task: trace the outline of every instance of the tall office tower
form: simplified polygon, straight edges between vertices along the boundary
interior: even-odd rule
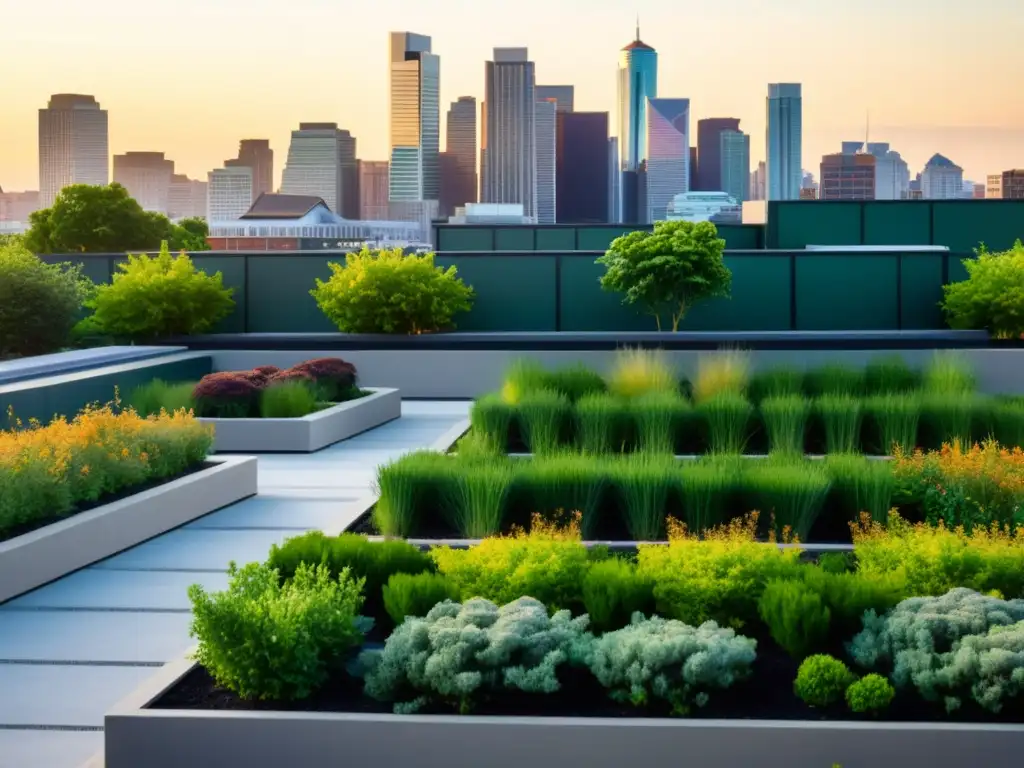
[[[889,143],[869,142],[867,146],[867,152],[875,157],[875,199],[882,200],[889,200],[906,199],[908,195],[910,178],[909,167],[898,152],[891,150]]]
[[[1003,172],[1000,177],[1000,189],[1002,199],[1024,200],[1024,170],[1020,169],[1011,169]]]
[[[649,99],[646,109],[647,122],[646,199],[646,223],[665,220],[670,206],[675,196],[689,191],[689,167],[690,157],[689,134],[689,99],[669,98]]]
[[[955,199],[963,196],[963,169],[941,154],[935,154],[927,162],[920,178],[920,186],[923,199]]]
[[[347,219],[354,220],[359,216],[358,169],[356,157],[356,140],[347,130],[339,129],[336,123],[300,123],[299,129],[292,132],[286,165],[283,174],[281,192],[287,194],[321,197],[331,210]]]
[[[458,207],[478,200],[477,164],[477,103],[475,97],[463,96],[451,104],[447,114],[446,129],[446,152],[453,158],[451,162],[454,173],[453,186],[450,199],[446,201],[453,207]]]
[[[487,160],[486,162],[487,134],[487,107],[486,102],[481,102],[480,115],[480,150],[479,155],[480,159],[479,170],[478,191],[477,200],[480,201],[484,200],[485,189],[487,188],[486,176]]]
[[[802,91],[800,83],[769,84],[766,102],[767,119],[766,142],[766,200],[799,200],[802,177]]]
[[[51,96],[47,108],[39,110],[38,128],[39,132],[39,203],[41,208],[50,208],[58,194],[64,187],[75,184],[105,185],[109,183],[108,114],[91,95],[58,94]]]
[[[558,115],[557,122],[556,176],[557,180],[556,221],[560,224],[580,224],[605,223],[609,221],[611,176],[609,152],[609,116],[607,112],[566,112]]]
[[[720,177],[720,189],[710,191],[724,191],[740,204],[748,199],[748,194],[750,174],[750,136],[738,130],[724,130],[718,134],[719,140],[718,154]]]
[[[635,40],[621,50],[619,59],[617,89],[618,119],[618,132],[620,155],[620,164],[623,171],[637,171],[640,165],[647,157],[647,119],[646,112],[648,100],[657,97],[657,53],[654,48],[642,42],[638,23]]]
[[[876,158],[870,154],[859,152],[843,152],[822,156],[820,168],[820,183],[818,199],[825,200],[871,200],[875,198]]]
[[[174,162],[165,158],[164,152],[128,152],[122,155],[113,155],[113,182],[123,185],[144,210],[168,214],[170,185],[174,174]]]
[[[619,155],[618,137],[609,137],[607,150],[608,154],[607,160],[609,181],[608,194],[609,207],[607,217],[608,223],[618,223],[622,222],[621,201],[621,169]]]
[[[524,48],[494,48],[493,60],[485,64],[485,115],[486,145],[482,202],[522,204],[525,217],[536,219],[537,213],[535,66],[528,58],[528,50]]]
[[[553,100],[538,100],[535,105],[535,117],[536,165],[535,172],[537,191],[537,224],[552,224],[556,222],[557,134],[557,102]]]
[[[208,198],[206,219],[210,223],[237,220],[248,211],[252,203],[253,171],[247,166],[218,168],[208,174]]]
[[[570,85],[535,85],[535,97],[537,101],[555,100],[557,106],[557,111],[560,113],[574,111],[574,86]]]
[[[698,150],[696,146],[691,146],[689,158],[690,162],[689,169],[689,183],[691,190],[696,189],[698,170]]]
[[[274,154],[267,139],[242,139],[240,143],[237,158],[225,161],[225,167],[250,167],[253,171],[253,201],[263,193],[273,193],[273,164]]]
[[[431,52],[431,37],[407,32],[391,32],[390,37],[390,164],[389,199],[403,219],[425,219],[430,200],[435,210],[440,197],[439,139],[440,125],[439,87],[440,58]]]
[[[722,185],[722,164],[720,135],[726,131],[739,132],[740,120],[736,118],[727,117],[723,118],[708,118],[697,121],[697,152],[699,160],[696,175],[696,190],[703,191],[725,191]]]
[[[765,200],[766,188],[766,165],[765,161],[760,161],[755,169],[751,172],[750,181],[750,191],[749,200],[757,201],[761,201]]]
[[[207,194],[208,182],[197,180],[193,180],[184,175],[176,174],[172,176],[169,188],[167,216],[173,220],[184,218],[205,218],[207,214]]]
[[[389,211],[389,163],[385,161],[370,161],[358,160],[358,167],[359,180],[358,184],[360,204],[359,219],[367,221],[382,221],[388,219]]]

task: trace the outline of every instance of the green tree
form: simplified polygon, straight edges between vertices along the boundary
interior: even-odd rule
[[[123,186],[115,183],[107,186],[73,185],[63,189],[51,207],[30,214],[31,227],[25,236],[25,245],[35,253],[63,253],[92,252],[122,253],[131,250],[156,250],[162,241],[169,238],[171,224],[165,216],[146,212],[128,193]]]
[[[1019,338],[1024,336],[1024,244],[1018,239],[1012,248],[1004,252],[990,253],[983,244],[976,252],[977,258],[962,260],[969,277],[965,280],[945,285],[942,306],[951,327],[955,329],[986,329],[994,336],[1002,338]]]
[[[703,300],[714,297],[730,297],[732,272],[725,266],[723,258],[725,241],[719,237],[715,225],[709,222],[668,221],[655,223],[654,232],[636,231],[616,238],[604,256],[596,260],[607,269],[601,280],[602,289],[624,293],[623,304],[638,306],[655,318],[658,330],[662,330],[662,316],[668,314],[673,332],[677,331],[681,321],[692,306]]]
[[[196,217],[182,219],[170,225],[169,248],[173,250],[193,252],[211,250],[207,240],[209,233],[209,228],[205,219]]]

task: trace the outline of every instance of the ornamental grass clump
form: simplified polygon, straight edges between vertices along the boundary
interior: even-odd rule
[[[960,353],[948,351],[937,351],[931,362],[925,369],[923,375],[923,389],[927,392],[935,394],[962,395],[972,394],[976,391],[977,381],[973,370],[968,360]]]
[[[501,395],[491,394],[474,401],[470,411],[470,422],[472,430],[477,434],[496,452],[504,452],[508,446],[509,436],[509,431],[516,413],[516,407],[509,405]]]
[[[501,399],[509,405],[517,406],[523,397],[534,393],[538,391],[550,389],[550,377],[548,371],[536,361],[524,358],[514,361],[505,374],[500,392]]]
[[[639,451],[655,454],[674,454],[678,435],[684,430],[691,418],[692,407],[689,402],[678,394],[668,393],[653,393],[633,399],[630,403],[630,409],[633,420]]]
[[[192,395],[196,382],[170,383],[156,379],[133,390],[126,399],[126,404],[144,418],[158,415],[163,411],[167,413],[173,413],[180,410],[187,411],[192,411],[195,405]]]
[[[772,453],[789,454],[800,454],[804,453],[806,427],[810,412],[810,403],[800,394],[767,397],[760,403],[760,411],[769,439],[769,446]]]
[[[624,517],[630,536],[636,541],[656,541],[662,538],[668,511],[669,501],[677,485],[680,468],[678,462],[670,456],[663,457],[644,454],[634,454],[608,465],[611,481],[620,498]]]
[[[825,459],[825,468],[832,482],[831,494],[838,508],[852,521],[860,518],[861,513],[866,513],[874,520],[885,523],[892,505],[895,482],[891,462],[869,459],[858,454],[830,454]]]
[[[583,537],[589,539],[594,537],[599,523],[599,514],[609,490],[607,462],[571,453],[522,462],[516,465],[514,493],[518,499],[527,501],[529,509],[547,519],[557,519],[565,509],[579,514],[579,522]]]
[[[791,532],[798,540],[806,541],[812,528],[820,513],[831,487],[831,480],[821,461],[806,460],[794,461],[770,457],[748,470],[744,481],[755,507],[763,512],[772,514],[776,530]]]
[[[547,455],[558,451],[563,433],[570,416],[570,404],[566,397],[554,390],[546,389],[535,391],[522,397],[518,405],[518,420],[529,451],[536,455]]]
[[[697,627],[658,617],[646,618],[638,612],[628,627],[602,635],[586,646],[583,658],[593,675],[615,701],[645,708],[667,707],[671,715],[684,716],[707,704],[710,694],[717,690],[725,690],[749,677],[756,657],[756,641],[709,621]]]
[[[316,411],[319,406],[319,398],[315,388],[301,381],[286,381],[279,383],[271,384],[260,393],[259,404],[259,410],[261,418],[301,418]]]
[[[864,368],[864,389],[863,394],[870,396],[905,393],[913,391],[920,388],[922,381],[920,372],[909,367],[899,355],[884,355],[869,362]]]
[[[707,430],[709,451],[713,453],[738,454],[743,452],[749,437],[751,420],[754,408],[742,394],[723,392],[698,403],[696,407],[696,414],[703,422]]]
[[[611,370],[607,378],[609,392],[622,398],[632,398],[654,393],[678,393],[680,388],[680,382],[664,354],[661,350],[651,350],[636,348],[625,348],[617,351]]]
[[[862,407],[861,401],[849,395],[825,395],[813,402],[813,412],[823,431],[827,453],[852,453],[857,451],[860,446]]]
[[[574,427],[577,447],[586,454],[601,455],[621,449],[630,418],[630,401],[615,396],[604,394],[593,394],[582,397],[576,402],[574,410]]]
[[[147,483],[166,480],[198,466],[206,459],[213,442],[213,430],[184,410],[143,418],[130,408],[124,410],[117,400],[105,406],[88,406],[70,421],[58,417],[45,426],[34,420],[25,425],[8,409],[10,430],[0,431],[0,541],[72,514],[104,498]]]
[[[767,398],[777,398],[803,394],[804,373],[798,369],[781,367],[769,369],[755,374],[751,377],[747,390],[750,400],[758,405]]]
[[[806,394],[815,398],[830,396],[859,396],[864,390],[864,371],[843,364],[827,364],[805,372],[804,385]]]
[[[863,403],[864,414],[876,437],[880,451],[884,455],[890,455],[898,448],[907,451],[913,451],[917,444],[918,427],[921,413],[921,399],[919,394],[889,394],[867,398]]]
[[[969,442],[972,437],[976,413],[983,413],[984,402],[978,396],[967,394],[924,394],[921,399],[921,428],[926,440],[925,445],[931,448],[937,448],[943,444],[956,441]]]
[[[1000,444],[1007,447],[1024,447],[1024,400],[1004,398],[993,400],[989,406],[989,411],[993,434]]]
[[[456,460],[439,453],[430,451],[419,451],[404,456],[377,468],[376,487],[379,497],[372,514],[374,524],[383,535],[401,537],[413,535],[422,524],[425,516],[431,513],[431,507],[437,508],[450,492],[457,466]]]
[[[607,392],[607,384],[600,374],[579,363],[552,371],[547,375],[546,388],[550,388],[560,393],[574,403],[584,397],[601,394]]]
[[[744,471],[747,463],[742,457],[722,455],[699,459],[682,465],[678,474],[678,490],[684,520],[688,530],[698,533],[725,523],[732,512],[732,507],[743,484]]]
[[[629,623],[635,613],[651,613],[654,607],[653,584],[639,572],[635,564],[623,558],[614,556],[593,564],[585,576],[583,584],[583,596],[585,609],[595,630],[606,631],[619,629]]]
[[[576,645],[586,642],[587,616],[573,619],[567,609],[550,616],[544,604],[528,596],[502,606],[478,597],[461,604],[449,601],[438,604],[422,618],[408,617],[388,638],[383,649],[365,651],[358,660],[365,671],[365,691],[372,699],[392,703],[396,714],[411,714],[431,704],[448,706],[463,715],[471,712],[479,699],[509,690],[532,694],[552,694],[560,689],[558,674]]]
[[[447,514],[452,524],[463,538],[477,539],[500,533],[505,515],[507,498],[513,482],[514,470],[508,459],[502,457],[486,464],[474,464],[456,463],[444,498]]]
[[[698,355],[697,374],[692,384],[694,402],[700,403],[720,395],[726,394],[745,397],[750,379],[750,355],[742,350],[722,350],[712,353]]]
[[[363,602],[363,580],[352,578],[346,569],[334,577],[326,566],[301,564],[290,580],[283,581],[274,567],[253,563],[238,569],[232,561],[229,567],[230,584],[226,591],[209,594],[198,583],[188,588],[192,609],[191,635],[199,640],[195,657],[219,685],[246,699],[281,701],[305,699],[326,683],[331,675],[343,671],[350,652],[359,646],[370,623],[358,615]]]

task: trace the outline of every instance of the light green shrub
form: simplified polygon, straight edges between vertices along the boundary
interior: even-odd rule
[[[392,574],[383,588],[383,602],[388,615],[397,626],[408,616],[424,616],[436,605],[447,600],[458,600],[458,590],[445,577],[434,573],[425,572],[416,574],[398,573]]]
[[[808,657],[800,666],[794,685],[794,693],[812,707],[827,707],[843,699],[847,690],[856,679],[844,663],[828,655],[816,655]]]
[[[761,596],[758,607],[760,615],[775,641],[795,659],[802,659],[822,645],[828,637],[831,618],[831,612],[818,593],[802,582],[793,580],[785,581],[770,581]]]
[[[878,714],[887,709],[895,695],[895,689],[888,680],[880,675],[872,673],[850,685],[846,692],[846,701],[852,712]]]
[[[594,628],[601,631],[619,629],[628,623],[634,613],[647,613],[653,609],[653,585],[637,571],[635,564],[618,557],[611,557],[593,564],[585,576],[583,584],[583,598],[585,607]]]

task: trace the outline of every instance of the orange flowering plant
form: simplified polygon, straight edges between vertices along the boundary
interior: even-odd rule
[[[202,462],[212,446],[212,428],[202,424],[189,411],[165,412],[142,419],[132,408],[124,409],[116,402],[103,406],[89,406],[70,421],[58,417],[45,426],[35,421],[23,425],[9,409],[10,430],[0,432],[0,540],[73,513],[85,506],[130,488],[177,475]]]
[[[994,439],[967,447],[959,442],[945,444],[937,451],[907,453],[897,450],[894,454],[894,473],[897,483],[897,501],[901,504],[921,505],[926,521],[933,524],[943,521],[950,526],[962,526],[969,531],[976,526],[1001,525],[1015,527],[1024,521],[1024,452],[1019,446],[1012,449],[1002,448]]]

